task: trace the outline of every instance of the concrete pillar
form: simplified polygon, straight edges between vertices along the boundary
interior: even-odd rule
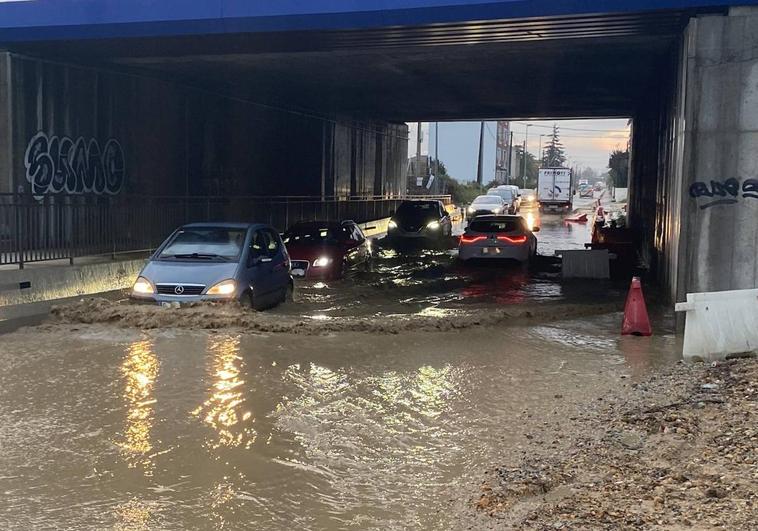
[[[735,8],[726,16],[709,16],[693,19],[686,32],[683,76],[685,117],[683,155],[681,162],[681,175],[673,178],[681,185],[681,207],[676,298],[682,302],[687,292],[715,291],[754,288],[758,287],[758,8]]]

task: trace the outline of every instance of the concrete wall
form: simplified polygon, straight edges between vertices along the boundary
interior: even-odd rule
[[[683,300],[686,292],[715,291],[754,288],[758,287],[758,8],[735,8],[726,16],[712,16],[695,19],[690,23],[687,34],[685,85],[685,124],[681,179],[682,235],[679,251],[680,275],[677,284],[677,300]]]
[[[100,194],[193,195],[322,195],[372,195],[376,187],[394,192],[404,191],[404,164],[389,163],[377,168],[377,160],[406,160],[406,143],[396,139],[407,136],[405,124],[359,123],[347,119],[325,120],[308,114],[274,109],[146,76],[39,60],[0,52],[0,191],[50,192]],[[382,144],[382,156],[377,158],[377,137],[392,139]],[[329,186],[321,182],[330,167],[335,171]],[[334,165],[325,157],[337,156]]]
[[[17,304],[36,302],[97,293],[126,288],[132,285],[145,263],[145,258],[119,261],[108,261],[70,266],[64,265],[42,265],[21,270],[0,270],[0,307]],[[20,283],[27,283],[31,287],[19,289]]]
[[[684,301],[686,293],[758,288],[758,8],[733,8],[728,16],[716,15],[693,18],[684,32],[679,46],[660,70],[663,74],[651,88],[643,105],[634,118],[630,187],[630,224],[637,229],[643,253],[672,300]]]

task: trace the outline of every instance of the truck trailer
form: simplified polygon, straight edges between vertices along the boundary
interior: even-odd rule
[[[553,168],[540,168],[538,176],[538,201],[540,212],[553,211],[571,211],[573,204],[573,196],[572,169],[561,167]]]

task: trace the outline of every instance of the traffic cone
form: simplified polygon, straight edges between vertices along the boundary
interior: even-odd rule
[[[633,277],[628,295],[626,301],[622,326],[622,335],[652,336],[652,331],[651,326],[642,290],[640,277]]]

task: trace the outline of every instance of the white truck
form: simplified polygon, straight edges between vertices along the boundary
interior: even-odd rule
[[[558,167],[554,168],[539,168],[537,198],[539,206],[541,212],[548,211],[552,211],[571,210],[573,203],[573,193],[572,170],[568,168]]]

